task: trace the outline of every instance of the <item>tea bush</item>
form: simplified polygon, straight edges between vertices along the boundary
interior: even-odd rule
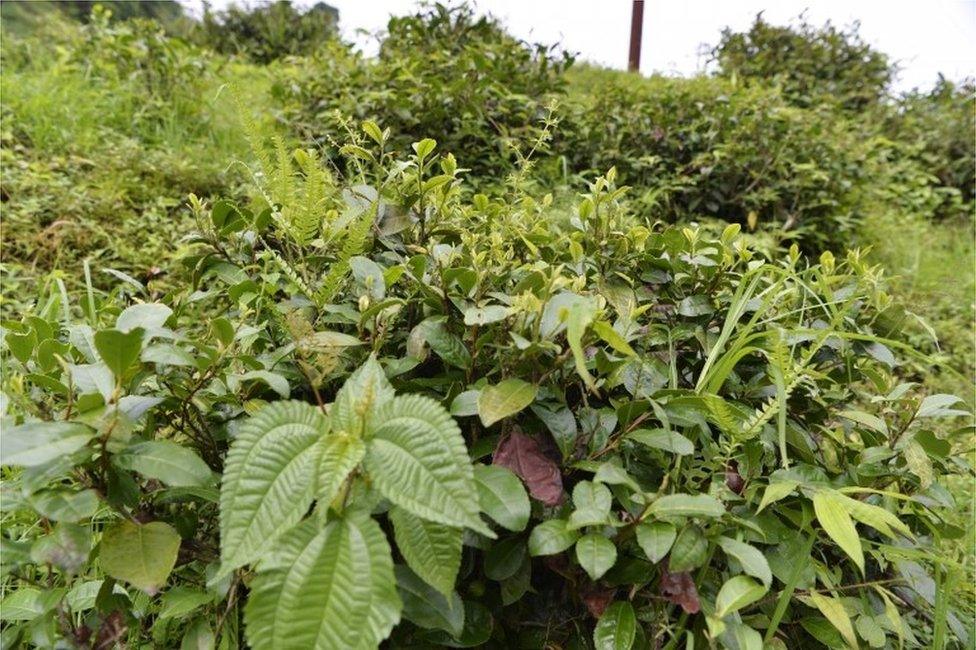
[[[335,154],[328,135],[335,132],[333,114],[337,112],[355,121],[376,120],[393,130],[395,147],[406,148],[411,142],[428,136],[436,138],[445,151],[464,156],[478,179],[500,179],[511,170],[512,146],[536,141],[549,99],[560,92],[564,84],[561,72],[571,64],[571,57],[550,47],[526,44],[508,35],[494,18],[480,17],[467,5],[448,7],[438,4],[426,7],[414,15],[391,18],[377,58],[368,61],[338,45],[318,53],[296,77],[279,83],[289,124],[304,130],[306,140]]]
[[[710,78],[674,79],[659,77],[644,79],[613,71],[585,70],[572,71],[574,92],[567,104],[554,146],[574,171],[604,169],[617,164],[622,180],[635,186],[644,206],[656,218],[684,221],[713,216],[754,229],[770,225],[811,244],[811,248],[848,239],[859,216],[854,190],[866,182],[864,170],[869,151],[832,113],[791,107],[776,90]]]
[[[254,6],[242,6],[234,4],[215,12],[206,4],[202,19],[188,30],[190,38],[202,46],[224,54],[240,55],[259,63],[267,63],[287,56],[311,54],[337,37],[338,10],[324,2],[318,2],[306,10],[296,9],[290,0],[277,0]]]
[[[394,646],[667,648],[707,644],[735,648],[967,643],[967,630],[949,597],[960,567],[940,550],[962,532],[944,521],[956,506],[945,482],[972,470],[950,449],[972,431],[938,434],[934,423],[968,416],[952,395],[925,395],[895,375],[911,348],[876,333],[890,305],[878,272],[856,251],[811,261],[794,250],[773,260],[744,245],[735,224],[713,239],[690,227],[663,226],[628,208],[613,169],[590,183],[572,213],[554,213],[550,197],[532,197],[517,181],[496,199],[466,191],[458,161],[427,138],[398,154],[389,131],[367,121],[341,150],[343,175],[329,169],[311,152],[266,145],[252,130],[262,174],[256,203],[191,201],[199,230],[183,263],[189,284],[160,295],[154,286],[127,279],[108,294],[90,286],[75,299],[56,281],[21,321],[5,323],[3,363],[4,554],[3,645],[81,643],[201,647],[310,648]]]
[[[958,85],[941,77],[932,90],[926,93],[914,91],[901,98],[886,123],[886,135],[896,142],[905,143],[909,159],[934,178],[932,184],[941,194],[941,202],[933,211],[937,217],[961,217],[971,219],[974,213],[973,202],[976,195],[976,154],[972,145],[976,138],[976,86],[971,78]]]
[[[847,111],[859,112],[882,101],[887,96],[888,88],[896,73],[896,68],[887,55],[872,47],[861,38],[857,22],[845,29],[840,29],[828,22],[821,27],[811,24],[802,14],[792,26],[778,26],[767,22],[760,13],[746,32],[735,32],[728,28],[723,31],[719,42],[711,51],[711,57],[721,75],[750,81],[762,85],[779,84],[790,101],[805,108],[825,103],[834,104]]]

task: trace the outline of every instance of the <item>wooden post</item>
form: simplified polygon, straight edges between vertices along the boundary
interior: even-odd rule
[[[632,72],[639,72],[640,62],[643,19],[644,0],[633,0],[630,41],[628,70]]]

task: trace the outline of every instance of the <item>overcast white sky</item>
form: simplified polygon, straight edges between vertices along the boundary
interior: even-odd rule
[[[828,19],[840,26],[860,20],[862,37],[898,61],[902,68],[896,89],[931,86],[940,71],[953,80],[976,75],[976,0],[645,0],[641,71],[689,75],[705,66],[702,44],[715,44],[723,27],[745,30],[760,10],[771,23],[785,24],[805,10],[810,21],[820,25]],[[478,10],[498,16],[515,36],[528,40],[546,43],[560,42],[566,49],[579,53],[579,58],[612,67],[625,68],[627,61],[631,0],[481,0],[475,3]],[[406,14],[417,6],[416,0],[326,0],[340,10],[340,27],[345,37],[359,44],[368,53],[376,52],[375,40],[357,33],[361,30],[373,33],[383,30],[390,15]],[[200,0],[183,0],[192,10],[200,6]],[[229,0],[212,0],[213,7],[228,5]],[[313,0],[296,0],[299,5],[313,5]]]

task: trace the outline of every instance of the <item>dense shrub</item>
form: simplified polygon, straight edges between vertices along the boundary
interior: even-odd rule
[[[940,544],[958,533],[942,521],[955,506],[943,482],[967,467],[930,423],[962,414],[951,395],[923,396],[890,374],[909,349],[878,338],[874,328],[889,304],[878,275],[857,253],[808,261],[796,252],[772,261],[743,245],[734,224],[715,240],[692,228],[660,227],[626,210],[613,170],[589,185],[572,214],[562,216],[515,185],[500,199],[462,192],[458,162],[429,139],[413,143],[413,155],[393,154],[387,133],[370,122],[343,150],[353,174],[341,179],[306,151],[260,150],[262,205],[193,202],[200,230],[184,265],[192,284],[162,296],[132,280],[107,296],[91,287],[72,303],[56,285],[22,321],[6,324],[3,359],[5,500],[3,644],[77,642],[236,647],[372,647],[391,634],[391,646],[586,647],[641,648],[665,646],[782,647],[936,644],[967,632],[943,596],[957,573]]]
[[[335,135],[333,112],[354,118],[354,124],[365,119],[377,120],[393,130],[395,147],[406,148],[410,142],[428,136],[436,138],[445,151],[464,156],[479,177],[500,178],[510,170],[509,161],[514,158],[511,145],[532,146],[539,134],[548,98],[563,88],[561,73],[570,63],[572,58],[549,47],[524,43],[508,35],[493,18],[477,16],[471,7],[433,5],[412,16],[391,18],[377,58],[368,60],[338,47],[319,53],[297,78],[280,83],[280,92],[287,97],[289,122],[304,130],[308,140],[335,153],[328,140]]]
[[[838,29],[829,22],[819,28],[802,19],[792,26],[776,26],[766,21],[760,12],[747,32],[735,32],[726,28],[711,54],[720,74],[727,77],[735,77],[762,85],[779,84],[788,99],[800,106],[809,107],[824,103],[835,104],[847,111],[860,111],[884,98],[895,72],[889,57],[868,45],[859,35],[857,22],[846,30]]]
[[[201,45],[225,54],[241,55],[259,63],[267,63],[287,56],[312,54],[336,38],[339,15],[335,8],[323,2],[319,2],[304,10],[296,8],[290,0],[276,0],[253,6],[244,6],[233,4],[216,12],[207,3],[202,19],[190,29],[191,37]]]
[[[932,185],[941,192],[941,200],[934,212],[939,217],[973,216],[976,187],[976,112],[976,87],[971,79],[958,84],[941,77],[930,92],[913,91],[902,97],[892,109],[883,133],[905,148],[906,157],[935,179]]]
[[[573,72],[573,91],[553,146],[574,170],[581,171],[617,166],[623,181],[635,186],[653,217],[683,222],[709,216],[755,228],[760,224],[778,227],[815,245],[843,241],[857,216],[854,190],[864,179],[863,168],[867,151],[842,122],[829,113],[792,107],[774,90],[703,77],[692,79],[644,78],[602,70],[585,70]]]

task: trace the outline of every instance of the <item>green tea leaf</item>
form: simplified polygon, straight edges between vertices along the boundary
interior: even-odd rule
[[[39,466],[66,455],[71,454],[85,446],[94,435],[94,431],[85,425],[71,422],[39,422],[30,422],[5,430],[0,438],[0,461],[3,465],[29,467]]]
[[[769,589],[765,586],[758,583],[750,577],[739,575],[731,578],[723,584],[716,598],[715,605],[715,616],[722,619],[729,614],[737,611],[755,602],[764,596]]]
[[[864,570],[864,558],[860,538],[844,503],[842,496],[832,491],[823,490],[813,496],[813,505],[817,518],[824,530],[856,564],[863,574]]]
[[[618,601],[609,605],[595,626],[593,637],[594,646],[595,650],[628,650],[633,646],[636,635],[637,621],[632,605],[628,602]]]
[[[123,453],[116,455],[113,460],[119,467],[137,472],[147,478],[156,479],[169,486],[180,487],[209,485],[214,482],[214,473],[193,450],[168,440],[138,442],[126,448]]]
[[[741,564],[744,571],[760,580],[767,588],[771,585],[772,575],[769,565],[764,555],[756,548],[746,543],[727,537],[722,537],[717,541],[726,554],[734,558]]]
[[[575,547],[576,558],[580,565],[587,573],[591,579],[595,581],[602,577],[615,564],[617,557],[617,551],[613,542],[600,534],[590,533],[577,540]]]
[[[522,410],[533,402],[538,388],[534,385],[519,379],[507,379],[496,385],[490,385],[482,388],[478,398],[478,414],[483,424],[487,427]]]
[[[632,440],[645,446],[664,450],[679,455],[689,455],[694,453],[694,445],[689,439],[679,433],[662,429],[637,429],[626,435],[626,439]]]
[[[481,510],[499,525],[516,532],[524,530],[528,522],[531,508],[528,496],[522,483],[509,469],[495,465],[479,465],[474,465],[474,476],[478,489]]]
[[[568,528],[568,521],[561,519],[553,519],[541,523],[534,528],[530,535],[528,544],[530,555],[534,557],[557,554],[567,549],[575,543],[579,536],[577,532]]]
[[[104,330],[95,333],[94,338],[95,346],[100,356],[106,365],[112,372],[117,382],[121,382],[125,374],[139,358],[141,353],[144,330],[137,328],[125,333],[119,330]]]
[[[657,517],[667,517],[688,516],[707,517],[711,518],[720,517],[725,514],[725,508],[719,500],[709,495],[703,494],[694,495],[684,494],[673,494],[660,497],[652,503],[648,510],[649,515]]]
[[[677,535],[674,524],[665,522],[643,522],[636,527],[636,535],[638,543],[650,561],[656,563],[661,561],[668,553]]]
[[[179,534],[167,523],[158,521],[142,524],[126,520],[113,525],[106,530],[99,545],[99,563],[103,571],[110,576],[129,583],[151,595],[157,592],[165,583],[175,565],[181,541]]]

